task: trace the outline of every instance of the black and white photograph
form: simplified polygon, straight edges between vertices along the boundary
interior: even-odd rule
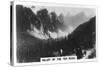
[[[55,59],[57,61],[61,60],[60,61],[66,60],[64,61],[68,62],[66,59],[67,56],[67,59],[75,59],[75,61],[86,60],[96,59],[96,8],[93,7],[75,6],[64,5],[66,6],[57,4],[57,6],[55,5],[46,5],[42,4],[42,5],[38,3],[39,4],[30,3],[32,4],[20,4],[16,3],[18,4],[14,4],[14,13],[13,17],[14,21],[12,23],[13,26],[12,32],[14,32],[14,40],[12,40],[14,44],[12,44],[14,49],[14,55],[11,55],[16,59],[16,63],[29,63],[40,62],[38,63],[44,62],[48,62],[52,60],[52,63]],[[45,58],[43,59],[41,61],[41,58]],[[60,59],[63,58],[64,58],[65,56],[65,59]],[[59,57],[58,59],[56,58]]]

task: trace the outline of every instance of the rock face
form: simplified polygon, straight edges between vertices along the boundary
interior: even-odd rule
[[[30,29],[30,25],[32,22],[35,26],[36,24],[36,20],[38,23],[39,21],[37,17],[32,11],[30,8],[24,7],[21,5],[16,5],[16,18],[17,22],[16,20],[17,24],[17,31],[20,32],[26,32],[27,29]],[[38,26],[40,25],[38,24],[36,25]]]
[[[47,34],[48,29],[50,31],[56,31],[56,30],[58,27],[59,25],[60,27],[63,26],[62,22],[59,21],[62,21],[58,19],[58,17],[55,12],[48,13],[48,10],[46,9],[42,9],[38,11],[37,10],[37,14],[33,13],[35,12],[30,9],[32,8],[25,7],[21,5],[16,5],[16,15],[17,19],[16,17],[17,23],[17,31],[20,32],[24,32],[28,29],[31,29],[31,25],[30,27],[31,24],[37,28],[37,29],[41,29],[40,28],[42,24],[44,31],[43,32]]]

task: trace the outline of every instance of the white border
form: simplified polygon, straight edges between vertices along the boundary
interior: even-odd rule
[[[97,12],[97,7],[93,5],[86,5],[72,4],[65,4],[51,3],[45,3],[30,1],[31,2],[23,1],[14,1],[13,4],[14,2],[13,8],[14,14],[13,15],[14,19],[13,23],[14,27],[13,26],[14,30],[13,28],[14,33],[13,31],[14,35],[14,38],[13,36],[14,40],[14,45],[13,43],[14,51],[13,49],[14,55],[13,56],[15,57],[13,58],[14,60],[13,64],[14,63],[13,65],[16,66],[29,65],[35,65],[40,64],[38,65],[43,64],[53,64],[66,63],[80,62],[96,61],[97,61],[97,26],[98,28],[97,23],[97,15],[98,17]],[[25,63],[17,63],[16,52],[16,45],[17,47],[16,42],[16,37],[17,39],[16,34],[16,5],[30,5],[33,4],[36,6],[38,5],[39,6],[56,6],[69,7],[75,7],[79,8],[77,7],[86,8],[95,8],[96,10],[96,58],[94,59],[87,59],[83,60],[85,59],[72,61],[66,62],[67,61],[53,62],[54,63],[50,62],[51,63],[45,62],[39,62]]]

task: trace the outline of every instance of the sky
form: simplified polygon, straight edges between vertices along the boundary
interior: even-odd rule
[[[57,15],[61,14],[61,13],[66,16],[66,15],[70,14],[71,15],[75,15],[81,12],[84,12],[87,17],[90,17],[96,15],[95,12],[96,14],[96,12],[94,8],[85,8],[81,7],[83,8],[77,7],[62,7],[58,6],[60,7],[56,6],[57,7],[53,6],[35,6],[35,8],[31,8],[35,13],[39,10],[45,8],[50,12],[53,12],[51,11],[56,12]]]

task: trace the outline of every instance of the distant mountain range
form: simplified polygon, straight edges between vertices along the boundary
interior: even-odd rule
[[[89,20],[89,19],[85,14],[84,12],[81,12],[75,15],[73,15],[67,14],[64,18],[64,24],[68,26],[68,25],[73,27],[74,29],[79,25]]]

